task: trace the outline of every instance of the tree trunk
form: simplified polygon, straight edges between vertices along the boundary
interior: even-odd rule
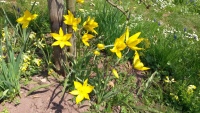
[[[50,15],[50,19],[51,31],[53,33],[57,33],[59,32],[59,28],[62,27],[64,32],[65,32],[65,28],[66,29],[63,23],[64,6],[64,1],[62,0],[47,0],[48,2],[48,6]],[[53,46],[53,60],[54,64],[56,67],[56,71],[62,74],[64,74],[64,69],[63,69],[61,61],[62,61],[62,49],[58,46]]]
[[[73,60],[76,56],[76,38],[74,33],[73,32],[72,26],[68,25],[67,26],[67,31],[68,33],[72,33],[73,34],[71,38],[70,37],[70,41],[72,45],[72,47],[71,45],[69,49],[70,55],[71,57],[72,55]],[[66,0],[66,3],[67,11],[70,10],[71,14],[72,12],[75,17],[75,4],[76,0]]]

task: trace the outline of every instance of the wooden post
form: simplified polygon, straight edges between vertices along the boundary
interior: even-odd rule
[[[73,58],[77,57],[76,56],[76,38],[73,32],[72,26],[68,25],[67,26],[67,31],[68,33],[72,33],[73,34],[71,38],[70,37],[70,41],[72,45],[69,49],[70,54],[72,57]],[[66,2],[67,12],[69,9],[71,13],[75,16],[75,4],[76,0],[66,0]]]
[[[51,31],[53,33],[57,33],[59,32],[59,28],[62,27],[64,32],[65,32],[65,28],[66,29],[63,23],[64,6],[64,1],[62,0],[47,0],[48,2],[48,6],[50,15],[50,19]],[[63,69],[61,61],[62,61],[62,49],[58,46],[53,46],[53,60],[54,64],[56,67],[56,71],[62,74],[64,74],[64,69]]]

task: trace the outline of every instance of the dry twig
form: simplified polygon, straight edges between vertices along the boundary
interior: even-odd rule
[[[130,14],[129,10],[126,10],[126,11],[120,6],[112,2],[114,1],[111,0],[106,0],[109,4],[116,8],[125,15],[127,20],[129,20],[130,16]]]

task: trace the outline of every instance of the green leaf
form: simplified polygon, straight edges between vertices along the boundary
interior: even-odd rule
[[[31,94],[33,92],[39,89],[48,87],[52,85],[53,85],[53,83],[51,84],[45,84],[37,86],[33,88],[29,91],[28,90],[27,96]]]

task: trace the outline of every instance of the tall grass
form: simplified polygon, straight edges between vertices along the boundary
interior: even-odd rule
[[[99,25],[98,29],[98,36],[102,37],[101,38],[101,42],[106,44],[108,45],[113,43],[116,38],[117,38],[123,33],[126,26],[125,21],[126,23],[126,16],[117,9],[118,8],[113,7],[110,5],[105,1],[101,0],[97,5],[97,2],[95,8],[94,6],[94,11],[96,11],[95,15],[94,13],[95,18]],[[100,9],[102,10],[99,10]]]
[[[15,53],[14,49],[13,51],[13,46],[11,45],[10,40],[9,41],[10,36],[8,33],[8,28],[6,27],[4,27],[5,36],[6,37],[2,38],[1,39],[0,49],[1,47],[0,54],[1,58],[0,63],[1,63],[0,70],[0,81],[1,79],[0,86],[0,100],[7,99],[14,99],[18,94],[19,96],[20,90],[20,78],[21,72],[20,74],[20,69],[22,62],[22,57],[23,47],[22,49],[19,53]],[[2,39],[3,39],[6,39],[3,41]],[[5,43],[3,43],[4,41],[5,41]]]

